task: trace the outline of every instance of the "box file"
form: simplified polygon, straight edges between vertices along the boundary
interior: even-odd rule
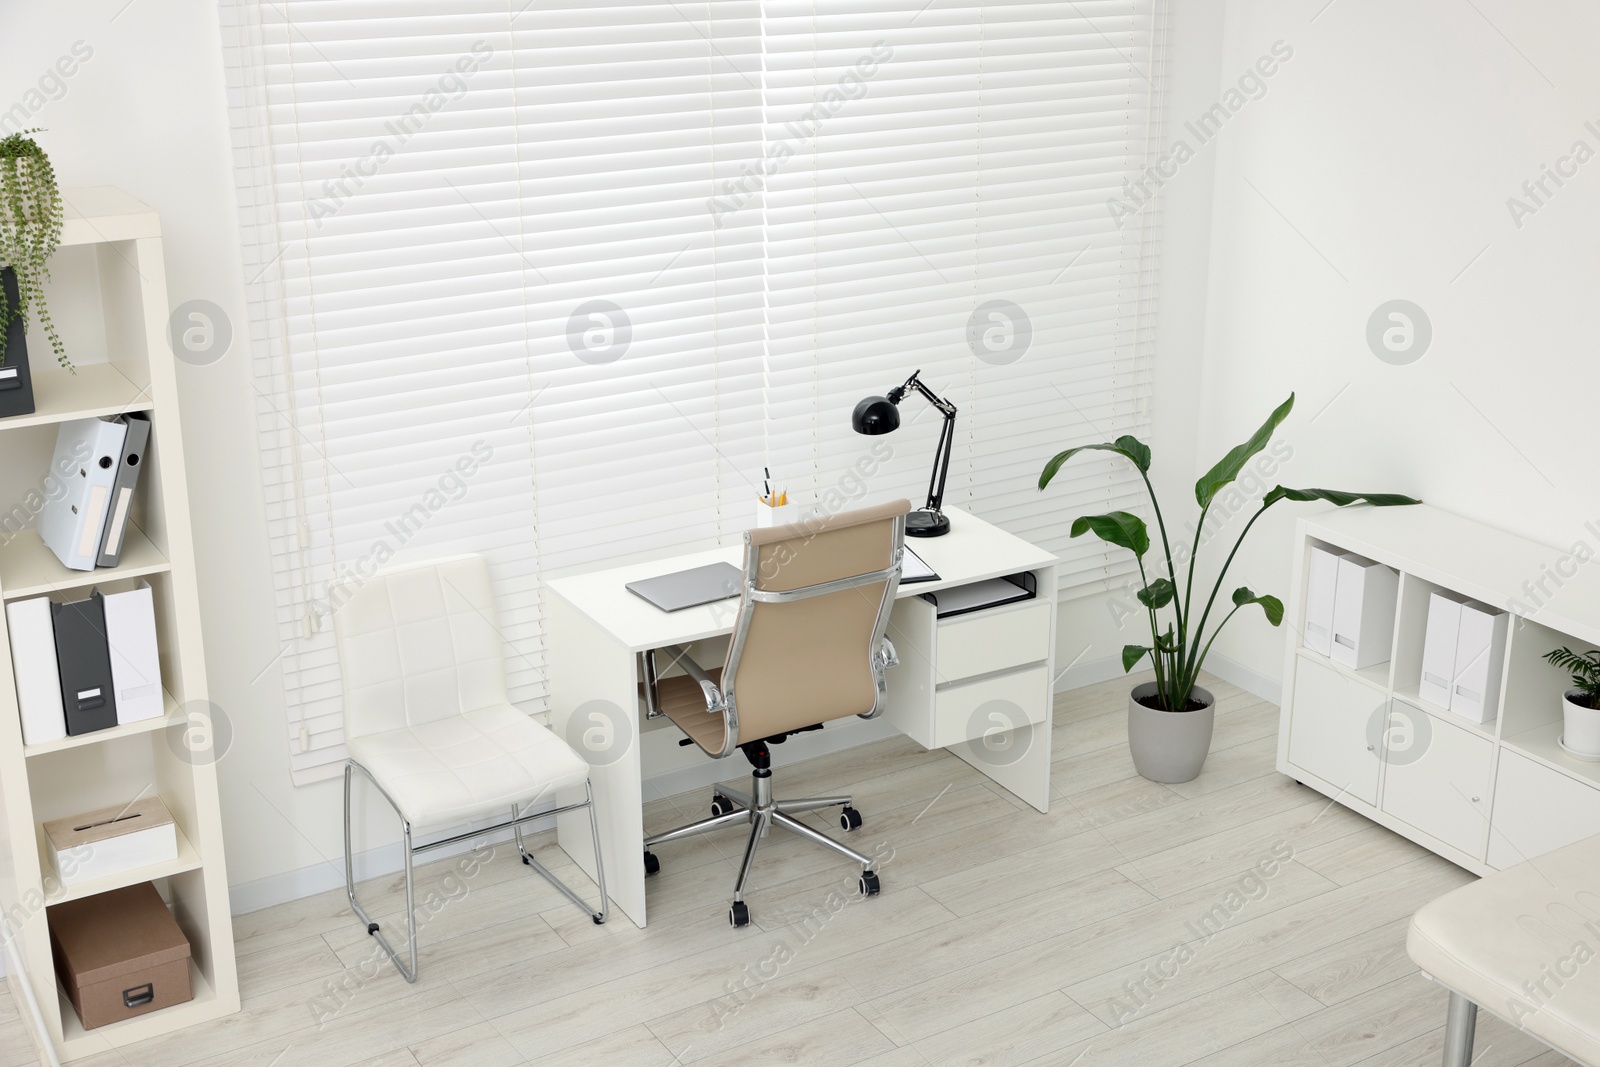
[[[1434,591],[1430,597],[1425,634],[1419,693],[1421,699],[1441,709],[1449,710],[1456,676],[1456,658],[1461,616],[1461,606],[1467,598],[1448,591]]]
[[[77,736],[118,725],[113,688],[109,648],[105,633],[106,627],[103,595],[95,590],[87,600],[51,605],[55,635],[55,654],[58,666],[67,735]]]
[[[119,561],[128,521],[134,491],[138,483],[148,445],[151,425],[148,416],[142,413],[130,413],[119,417],[126,428],[126,432],[109,503],[109,512],[98,550],[97,563],[98,567],[115,567]]]
[[[1469,601],[1461,606],[1459,634],[1455,655],[1455,679],[1449,707],[1451,713],[1480,724],[1491,721],[1497,714],[1509,619],[1508,614],[1476,601]]]
[[[1331,655],[1332,631],[1338,573],[1339,553],[1313,545],[1310,552],[1305,614],[1302,633],[1304,647],[1325,656]]]
[[[1347,552],[1340,557],[1335,600],[1333,634],[1330,657],[1334,662],[1359,671],[1385,662],[1390,659],[1398,589],[1398,572],[1386,566]]]
[[[123,725],[160,716],[164,711],[152,589],[147,581],[140,580],[123,591],[103,592],[106,639],[110,655],[111,678],[115,701],[117,723]]]
[[[6,613],[24,744],[35,745],[67,737],[55,647],[54,626],[50,600],[46,597],[36,597],[6,604]]]
[[[64,492],[47,500],[40,513],[36,528],[42,540],[70,570],[94,570],[98,557],[127,428],[122,422],[91,418],[61,423],[51,469],[63,475]]]

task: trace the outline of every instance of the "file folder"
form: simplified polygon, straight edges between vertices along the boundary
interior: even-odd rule
[[[147,415],[142,413],[130,413],[120,417],[126,431],[110,500],[109,513],[99,547],[97,562],[98,567],[115,567],[119,561],[129,516],[129,512],[134,491],[138,483],[148,445],[151,424]]]
[[[1302,634],[1305,647],[1324,656],[1331,655],[1332,631],[1339,563],[1338,553],[1321,547],[1313,546],[1310,553],[1307,583],[1305,615]]]
[[[1462,609],[1465,598],[1448,591],[1431,592],[1426,626],[1419,692],[1420,698],[1437,707],[1448,711],[1457,670],[1456,659]]]
[[[117,723],[122,725],[158,717],[163,713],[162,686],[156,634],[152,589],[147,581],[141,580],[124,591],[103,592],[105,632],[110,655],[112,687],[114,693]]]
[[[1387,662],[1390,658],[1397,604],[1398,571],[1350,552],[1340,557],[1336,589],[1330,659],[1354,670],[1361,670]]]
[[[67,735],[76,736],[118,725],[103,597],[99,591],[93,591],[88,599],[64,604],[52,604],[57,659]]]
[[[86,571],[95,569],[127,428],[122,422],[91,418],[61,423],[51,470],[61,473],[66,492],[47,500],[36,525],[40,536],[67,568]]]
[[[62,739],[67,736],[56,656],[53,620],[50,599],[41,596],[6,604],[6,614],[24,744],[33,745]]]
[[[1451,712],[1479,724],[1490,722],[1497,716],[1509,621],[1508,614],[1476,601],[1469,601],[1461,606],[1458,640],[1455,655],[1455,682],[1449,707]]]

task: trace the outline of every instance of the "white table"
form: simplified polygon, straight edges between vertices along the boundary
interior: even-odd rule
[[[902,663],[888,674],[889,702],[883,718],[926,747],[944,747],[1043,813],[1048,810],[1056,605],[1056,559],[1051,553],[952,507],[950,533],[941,538],[908,538],[906,543],[941,576],[938,581],[902,584],[888,630]],[[548,665],[552,728],[591,762],[608,886],[614,903],[641,928],[646,920],[640,729],[639,654],[650,649],[723,637],[732,632],[737,599],[667,614],[625,589],[628,582],[721,561],[739,565],[743,546],[731,545],[646,563],[634,563],[554,580],[547,584]],[[1038,589],[1035,599],[941,620],[923,594],[1022,572],[1031,573]],[[558,842],[593,877],[594,845],[586,816],[558,818]],[[728,778],[744,772],[743,759],[729,760]]]

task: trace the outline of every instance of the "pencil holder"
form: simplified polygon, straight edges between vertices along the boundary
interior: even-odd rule
[[[770,506],[758,500],[756,507],[755,528],[763,528],[784,525],[797,521],[799,517],[799,508],[797,504],[791,503],[780,506]]]

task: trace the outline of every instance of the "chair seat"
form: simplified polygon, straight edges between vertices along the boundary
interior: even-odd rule
[[[666,715],[701,748],[709,753],[720,753],[726,742],[726,724],[722,715],[707,712],[704,691],[694,679],[684,675],[678,675],[659,680],[657,684],[658,710]],[[707,672],[716,684],[720,686],[722,672],[720,667]]]
[[[350,757],[367,769],[379,782],[414,828],[461,824],[488,815],[503,817],[513,804],[554,803],[557,792],[587,781],[590,767],[556,735],[511,705],[497,705],[423,724],[352,738],[346,743]]]
[[[1408,953],[1417,965],[1443,985],[1583,1063],[1600,1064],[1600,960],[1594,956],[1600,943],[1600,835],[1490,875],[1436,899],[1415,913],[1408,936]]]

